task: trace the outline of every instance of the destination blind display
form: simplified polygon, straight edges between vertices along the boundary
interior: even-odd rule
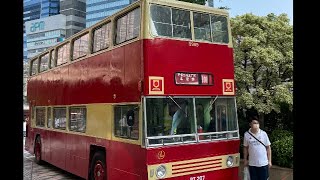
[[[176,72],[175,75],[175,84],[178,85],[213,85],[213,76],[212,74],[204,73],[192,73],[180,72]]]

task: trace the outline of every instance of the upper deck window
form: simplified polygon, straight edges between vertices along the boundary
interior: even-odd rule
[[[93,52],[96,52],[101,50],[104,49],[108,48],[110,45],[111,23],[108,23],[94,30],[93,45]]]
[[[140,28],[140,8],[137,8],[117,20],[116,39],[116,44],[118,44],[135,38],[139,36]]]
[[[35,75],[38,71],[38,59],[35,59],[31,61],[31,75]]]
[[[89,35],[88,33],[84,35],[83,35],[74,41],[73,48],[73,60],[74,60],[87,55],[88,53],[89,39]]]
[[[55,54],[54,50],[51,50],[50,53],[51,58],[50,59],[50,68],[51,68],[55,67],[56,63],[55,65],[55,59],[54,61],[55,55]]]
[[[70,53],[69,49],[70,47],[70,43],[67,43],[63,45],[59,47],[58,46],[57,62],[57,64],[58,66],[67,62],[70,57]]]
[[[189,11],[171,8],[157,5],[151,5],[151,24],[152,34],[156,36],[176,37],[181,38],[191,39],[191,30],[190,13]]]
[[[212,42],[227,43],[229,42],[228,33],[228,29],[227,18],[223,16],[198,13],[195,12],[194,14],[193,12],[195,40],[199,40],[210,41]]]
[[[195,13],[193,14],[194,24],[194,29],[195,39],[197,40],[212,41],[211,29],[210,20],[210,16],[207,14]]]
[[[212,30],[213,42],[229,43],[228,30],[227,18],[223,16],[213,15],[211,15],[211,28]]]
[[[42,72],[48,70],[49,65],[48,67],[49,59],[49,53],[44,54],[46,55],[40,57],[40,72]]]

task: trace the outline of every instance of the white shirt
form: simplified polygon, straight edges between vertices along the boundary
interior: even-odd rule
[[[259,167],[268,165],[267,151],[265,147],[264,145],[270,146],[271,144],[269,140],[268,136],[266,132],[260,129],[259,130],[257,134],[253,134],[251,131],[251,127],[249,130],[249,132],[263,143],[263,145],[258,141],[247,132],[245,132],[244,136],[244,140],[243,145],[247,147],[248,145],[249,161],[249,166],[254,166]]]

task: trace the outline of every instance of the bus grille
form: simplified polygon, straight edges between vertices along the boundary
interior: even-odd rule
[[[172,177],[198,173],[212,171],[217,170],[222,168],[222,158],[210,157],[212,158],[204,158],[188,161],[184,161],[180,162],[172,163]]]

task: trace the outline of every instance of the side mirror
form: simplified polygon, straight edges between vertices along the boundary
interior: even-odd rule
[[[127,119],[127,122],[128,126],[133,126],[134,124],[134,110],[129,110],[126,115]]]

